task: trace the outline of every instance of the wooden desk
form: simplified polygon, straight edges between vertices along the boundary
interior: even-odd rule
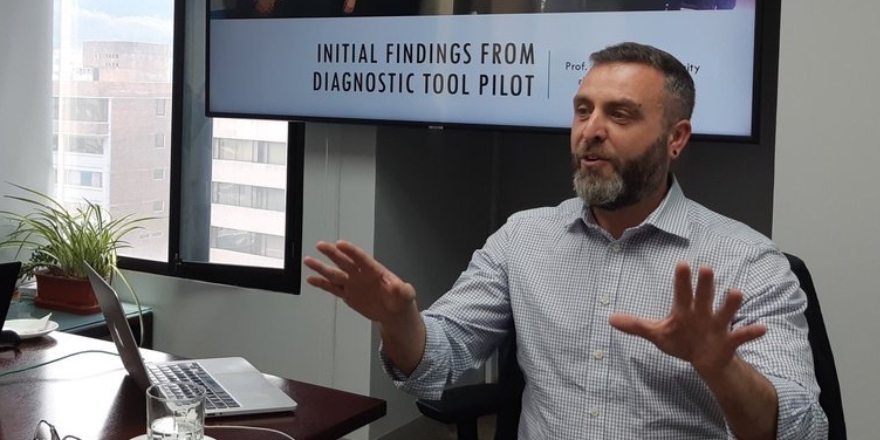
[[[128,440],[145,432],[145,398],[143,393],[127,375],[118,356],[99,353],[84,353],[42,367],[0,378],[0,440],[30,439],[39,420],[44,419],[55,425],[61,435],[74,435],[86,440]],[[263,432],[225,429],[210,429],[211,425],[241,425],[266,427],[280,430],[299,440],[315,440],[336,439],[385,415],[386,403],[382,400],[268,375],[269,380],[300,403],[297,411],[262,415],[213,418],[206,419],[206,434],[218,440],[270,440],[282,437]],[[86,350],[116,351],[113,343],[59,332],[54,332],[46,337],[27,340],[15,351],[0,351],[0,374]],[[157,351],[142,350],[144,358],[149,361],[164,361],[175,357]]]

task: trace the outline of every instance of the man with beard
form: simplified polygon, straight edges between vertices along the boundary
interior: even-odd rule
[[[749,228],[687,199],[670,171],[670,163],[680,156],[689,139],[695,95],[693,80],[679,60],[656,48],[627,42],[591,54],[592,66],[575,94],[571,141],[575,191],[580,196],[553,207],[515,213],[476,253],[452,289],[420,315],[413,288],[350,242],[318,243],[317,247],[336,267],[307,257],[304,264],[318,273],[306,281],[343,299],[350,307],[380,325],[383,343],[381,353],[387,372],[401,388],[424,398],[435,399],[466,370],[482,364],[506,335],[515,329],[518,361],[525,377],[519,439],[826,439],[828,425],[819,403],[804,315],[806,300],[785,258],[770,240]]]

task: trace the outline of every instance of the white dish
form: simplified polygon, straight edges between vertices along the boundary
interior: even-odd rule
[[[13,330],[19,335],[22,340],[39,337],[46,335],[58,329],[59,325],[57,322],[51,320],[47,322],[45,328],[40,330],[33,330],[36,324],[40,321],[40,319],[15,319],[11,320],[7,320],[3,327],[4,330]]]

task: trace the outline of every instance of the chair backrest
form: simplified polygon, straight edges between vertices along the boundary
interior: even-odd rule
[[[812,350],[816,378],[821,391],[819,401],[829,421],[829,440],[846,440],[846,430],[839,384],[835,363],[814,284],[805,264],[799,257],[785,253],[791,267],[807,297],[808,304],[805,313],[809,328],[808,338]],[[495,440],[516,440],[521,407],[521,395],[524,388],[524,379],[516,357],[516,334],[512,332],[499,349],[499,381],[508,397],[502,400],[497,416]]]
[[[809,328],[809,341],[813,355],[816,378],[821,391],[819,401],[828,419],[829,425],[829,440],[846,440],[846,430],[839,384],[835,363],[814,284],[811,276],[805,264],[800,258],[786,253],[791,269],[798,279],[802,289],[806,293],[808,305],[805,314]]]
[[[517,440],[518,428],[521,409],[522,394],[524,387],[524,378],[517,359],[516,336],[515,331],[511,331],[498,349],[498,382],[502,390],[502,396],[496,416],[496,428],[494,440]]]

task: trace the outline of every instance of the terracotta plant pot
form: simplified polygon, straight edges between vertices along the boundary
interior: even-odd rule
[[[35,273],[37,284],[37,293],[34,299],[34,304],[39,307],[67,312],[82,315],[94,314],[100,312],[100,308],[91,285],[87,279],[82,279],[56,276],[43,273]]]

